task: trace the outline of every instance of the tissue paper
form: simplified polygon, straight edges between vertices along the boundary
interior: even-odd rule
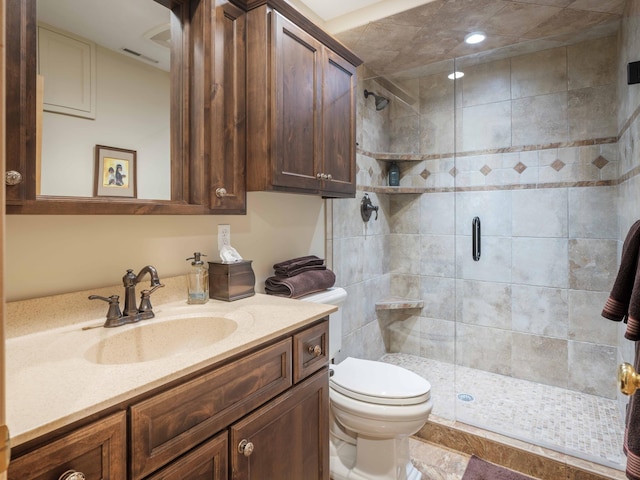
[[[234,248],[229,245],[224,245],[220,251],[220,257],[223,262],[228,263],[233,263],[238,262],[243,260],[239,253]]]

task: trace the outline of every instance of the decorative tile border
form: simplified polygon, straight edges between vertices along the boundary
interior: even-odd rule
[[[571,142],[559,142],[546,144],[532,145],[524,145],[493,149],[478,150],[461,152],[450,152],[435,154],[413,154],[382,152],[375,152],[367,151],[358,147],[357,153],[384,161],[411,161],[434,160],[445,158],[473,156],[508,153],[514,153],[562,148],[589,146],[617,143],[619,137],[604,137],[602,138],[590,139]]]
[[[399,187],[390,187],[383,185],[359,185],[358,189],[381,193],[420,194],[424,193],[467,192],[559,188],[617,186],[640,174],[640,165],[618,177],[608,165],[612,164],[616,169],[617,159],[608,160],[605,156],[616,155],[605,145],[615,145],[619,137],[605,137],[594,139],[571,142],[516,146],[508,148],[465,152],[455,155],[456,158],[469,158],[471,162],[463,163],[463,171],[455,165],[448,170],[434,171],[434,160],[437,168],[438,160],[450,162],[445,169],[452,164],[453,158],[451,153],[434,155],[428,154],[401,154],[382,152],[371,152],[359,149],[358,154],[378,161],[427,162],[426,167],[407,167],[407,182]],[[496,159],[491,156],[516,154],[513,165],[504,164],[496,166]],[[527,165],[528,161],[523,157],[521,162],[518,154],[523,152],[540,152],[540,164],[537,157],[534,164]],[[560,156],[550,163],[542,163],[543,154],[548,160],[550,150],[561,150]],[[554,181],[548,170],[554,174],[558,173],[563,181]],[[576,175],[583,178],[570,180],[574,173],[583,172]],[[592,168],[591,173],[583,168],[588,166]],[[548,169],[543,177],[543,167]],[[594,151],[591,147],[602,147]],[[590,157],[585,161],[583,154]],[[423,180],[428,184],[421,186]],[[473,162],[477,162],[471,169]],[[371,180],[375,180],[371,174]]]

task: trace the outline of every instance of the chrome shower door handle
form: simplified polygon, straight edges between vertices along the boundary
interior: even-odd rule
[[[481,223],[479,217],[474,217],[472,223],[472,256],[474,261],[479,261],[481,254]]]

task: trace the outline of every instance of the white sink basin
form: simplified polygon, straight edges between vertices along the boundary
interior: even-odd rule
[[[100,364],[127,364],[154,360],[188,352],[205,347],[222,340],[231,335],[239,325],[233,320],[221,317],[200,316],[196,317],[178,318],[161,321],[157,319],[143,320],[140,324],[124,327],[114,327],[127,329],[103,339],[89,348],[85,353],[84,357],[89,361]]]

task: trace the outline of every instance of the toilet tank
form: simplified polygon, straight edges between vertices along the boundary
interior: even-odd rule
[[[299,298],[297,300],[330,305],[334,305],[338,307],[338,311],[329,316],[329,358],[333,359],[341,349],[342,337],[342,307],[347,297],[347,292],[342,288],[338,287],[334,287]]]

